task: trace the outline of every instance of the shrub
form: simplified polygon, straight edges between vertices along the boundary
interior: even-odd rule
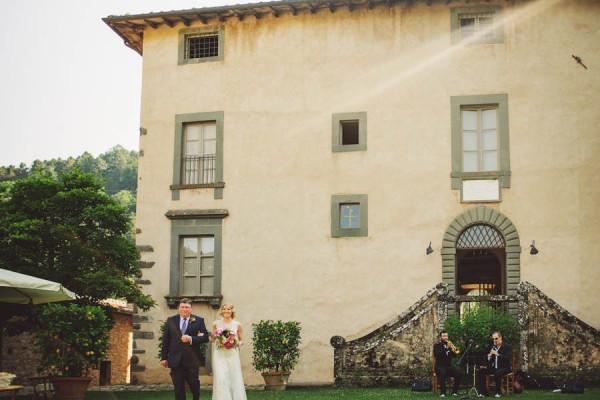
[[[495,331],[501,332],[504,341],[512,345],[514,351],[519,343],[519,326],[515,318],[501,310],[493,308],[485,303],[481,303],[478,307],[473,308],[465,312],[461,315],[456,314],[449,317],[443,325],[448,332],[450,338],[458,347],[458,343],[462,343],[461,350],[466,349],[469,340],[474,340],[471,351],[475,352],[487,350],[491,344],[491,334]]]
[[[280,321],[263,320],[258,323],[253,325],[253,366],[255,370],[263,372],[276,372],[289,371],[293,370],[298,360],[300,353],[299,345],[301,341],[300,333],[301,329],[300,323],[295,321],[284,322]]]
[[[110,342],[109,333],[112,327],[112,322],[101,307],[92,305],[82,306],[75,304],[66,305],[55,303],[44,306],[39,316],[39,323],[41,328],[36,334],[36,342],[42,353],[41,368],[50,374],[75,377],[80,376],[87,376],[92,369],[98,368],[99,361],[103,360],[106,356]]]

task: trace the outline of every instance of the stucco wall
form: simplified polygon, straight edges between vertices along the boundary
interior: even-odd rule
[[[450,7],[444,3],[405,5],[312,13],[226,20],[224,61],[177,66],[177,39],[182,25],[145,30],[141,124],[148,131],[141,137],[137,217],[137,244],[152,247],[141,260],[155,263],[143,272],[144,289],[156,299],[160,306],[142,315],[136,348],[140,360],[135,378],[142,382],[169,382],[169,374],[155,359],[159,323],[173,313],[162,298],[169,293],[170,221],[163,214],[172,209],[227,209],[230,215],[223,220],[223,301],[234,303],[250,344],[251,324],[262,319],[299,320],[302,324],[302,355],[290,382],[333,382],[333,352],[328,339],[337,334],[350,339],[364,335],[401,313],[441,280],[441,239],[448,224],[473,204],[461,204],[459,191],[450,189],[450,96],[508,93],[510,136],[511,188],[501,190],[502,202],[491,205],[512,220],[522,241],[521,280],[530,281],[582,320],[599,328],[596,282],[600,281],[600,216],[595,205],[600,203],[599,77],[593,70],[600,64],[598,19],[600,4],[593,1],[549,1],[481,2],[502,4],[506,21],[503,45],[450,45]],[[224,199],[214,199],[212,189],[182,190],[178,201],[171,200],[175,114],[224,111]],[[330,203],[332,194],[369,194],[369,237],[331,238]],[[331,119],[333,112],[367,112],[368,151],[335,154],[331,150]],[[245,383],[256,384],[263,378],[251,368],[251,345],[242,349]],[[193,311],[211,321],[218,317],[208,305],[196,304]],[[580,55],[591,69],[584,70],[570,55]],[[527,253],[533,239],[541,253],[533,257]],[[430,240],[436,252],[424,255]]]

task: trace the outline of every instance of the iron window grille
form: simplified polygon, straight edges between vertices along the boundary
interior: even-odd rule
[[[184,175],[183,180],[185,185],[192,185],[209,184],[215,182],[216,162],[216,155],[208,155],[206,156],[188,156],[184,157],[182,170]]]
[[[210,32],[206,33],[192,34],[186,36],[185,59],[197,59],[214,57],[218,57],[219,45],[219,36],[217,32]]]
[[[489,225],[478,224],[469,227],[463,231],[457,241],[456,248],[459,249],[468,249],[491,248],[505,248],[505,240],[501,233]]]

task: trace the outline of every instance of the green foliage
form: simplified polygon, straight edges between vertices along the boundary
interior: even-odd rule
[[[151,297],[142,293],[141,289],[134,283],[134,278],[140,271],[138,264],[139,252],[127,236],[131,229],[131,220],[125,209],[106,193],[93,175],[75,169],[56,178],[48,175],[37,175],[14,182],[3,194],[0,203],[0,267],[58,282],[77,294],[81,303],[93,304],[108,298],[124,299],[135,304],[146,311],[155,304]]]
[[[36,341],[42,352],[41,369],[49,374],[67,376],[87,376],[92,369],[97,369],[100,360],[105,359],[110,343],[109,333],[112,327],[112,322],[105,314],[102,308],[98,306],[70,304],[66,305],[57,303],[44,305],[38,317],[40,330],[36,332]]]
[[[486,351],[491,344],[491,334],[495,331],[501,332],[504,341],[510,343],[514,350],[519,342],[519,327],[515,318],[499,309],[496,309],[484,303],[480,303],[477,307],[474,307],[460,315],[456,314],[449,317],[445,322],[444,326],[453,342],[463,350],[467,347],[468,340],[473,340],[474,344],[470,351]]]
[[[299,346],[301,342],[300,332],[301,328],[300,323],[295,321],[284,322],[280,321],[263,320],[253,325],[253,366],[255,370],[263,372],[274,372],[289,371],[293,370],[298,360],[300,353]]]
[[[60,158],[48,160],[35,160],[29,169],[23,162],[18,166],[0,166],[0,182],[9,182],[27,178],[33,176],[47,176],[57,179],[61,174],[78,169],[85,173],[89,173],[95,176],[103,185],[108,195],[121,197],[118,201],[132,212],[135,213],[135,199],[137,187],[137,170],[138,152],[127,150],[121,146],[117,145],[96,158],[87,152],[75,158],[71,157],[65,160]],[[126,198],[121,192],[126,191],[133,200]],[[124,199],[127,204],[123,204]]]
[[[158,350],[157,354],[157,358],[161,361],[162,343],[163,339],[165,330],[166,329],[167,321],[165,320],[160,322],[159,334],[157,346],[157,350]]]

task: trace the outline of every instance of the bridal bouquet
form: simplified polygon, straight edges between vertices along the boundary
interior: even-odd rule
[[[222,330],[216,330],[213,332],[213,336],[215,339],[215,344],[217,349],[225,348],[226,349],[230,349],[234,348],[239,347],[239,343],[238,339],[236,335],[233,331],[226,329]]]

